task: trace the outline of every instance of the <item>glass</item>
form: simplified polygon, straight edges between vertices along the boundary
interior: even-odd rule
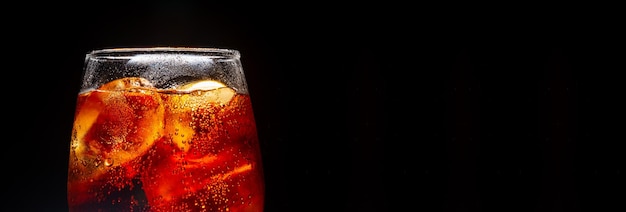
[[[71,211],[264,211],[264,183],[260,150],[252,106],[238,50],[229,49],[168,47],[151,47],[147,48],[121,48],[94,50],[86,55],[81,89],[78,94],[73,129],[71,135],[68,176],[68,202]]]

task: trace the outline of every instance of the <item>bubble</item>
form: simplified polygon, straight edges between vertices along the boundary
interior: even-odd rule
[[[114,164],[114,160],[111,158],[107,158],[106,160],[105,158],[104,165],[108,167],[109,167],[113,165]]]

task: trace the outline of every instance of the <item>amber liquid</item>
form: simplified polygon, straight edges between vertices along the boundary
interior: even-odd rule
[[[78,95],[70,154],[68,186],[69,211],[263,211],[264,201],[264,187],[260,152],[255,122],[249,95],[236,93],[230,88],[220,88],[215,90],[183,92],[148,89],[129,89],[114,91],[96,90]]]

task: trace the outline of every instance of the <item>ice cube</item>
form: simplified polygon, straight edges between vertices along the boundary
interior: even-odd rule
[[[81,94],[79,96],[74,124],[74,130],[72,138],[71,153],[76,175],[86,178],[96,177],[108,169],[122,165],[144,154],[152,145],[155,141],[163,135],[164,123],[163,124],[164,108],[160,97],[147,81],[139,78],[124,78],[107,83],[96,90]],[[138,89],[142,92],[125,92],[130,89]]]
[[[154,87],[151,82],[144,78],[138,77],[126,77],[128,78],[123,78],[111,81],[101,86],[99,89],[100,90],[119,91],[132,89],[139,88],[154,88]]]
[[[165,122],[165,132],[179,148],[185,151],[189,150],[192,142],[192,138],[205,126],[214,125],[215,119],[215,114],[219,111],[221,107],[230,102],[235,94],[234,90],[217,81],[207,80],[189,83],[176,89],[177,92],[173,94],[168,94],[163,98],[166,103]]]

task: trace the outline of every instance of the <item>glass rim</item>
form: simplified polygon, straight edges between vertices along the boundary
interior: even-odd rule
[[[91,51],[87,53],[87,57],[125,57],[137,55],[142,54],[195,54],[205,56],[224,58],[239,59],[240,57],[240,53],[238,50],[229,48],[209,47],[183,47],[161,46],[157,46],[155,47],[122,47],[106,48],[96,49]]]

